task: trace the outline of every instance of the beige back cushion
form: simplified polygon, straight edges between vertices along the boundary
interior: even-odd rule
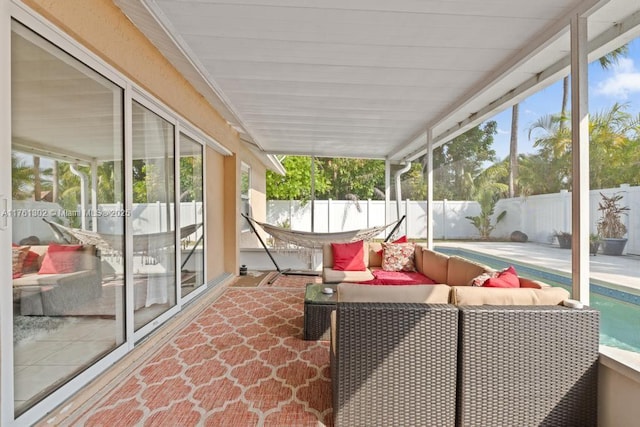
[[[478,264],[457,256],[452,256],[449,258],[448,265],[447,284],[451,286],[469,286],[474,278],[487,271],[492,271],[490,268],[481,264]]]
[[[368,254],[369,257],[367,267],[382,267],[382,253],[377,253],[382,250],[382,243],[378,242],[369,242],[368,245],[369,249]]]
[[[91,245],[83,245],[83,247],[78,250],[78,254],[79,258],[77,266],[79,270],[92,270],[96,269],[97,265],[96,250],[95,246]]]
[[[323,267],[332,268],[334,263],[333,254],[331,243],[324,243],[323,246]],[[363,242],[364,252],[364,261],[365,267],[369,267],[369,251],[370,253],[369,243],[366,241]]]
[[[560,305],[564,300],[569,298],[569,292],[562,288],[558,287],[546,287],[542,289],[528,288],[489,288],[465,286],[451,287],[451,303],[457,305]]]
[[[448,268],[449,256],[425,248],[421,248],[422,258],[422,271],[418,266],[418,271],[437,282],[443,284],[448,284]]]
[[[450,287],[446,285],[391,285],[387,286],[365,285],[346,283],[342,283],[337,286],[339,302],[384,302],[407,303],[449,303]]]
[[[330,243],[327,243],[323,244],[323,267],[330,268],[334,267],[333,266],[333,257],[332,248]]]

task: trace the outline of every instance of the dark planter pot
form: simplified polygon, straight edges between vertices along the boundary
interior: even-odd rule
[[[600,242],[598,241],[594,242],[590,242],[590,254],[594,256],[596,256],[600,245]]]
[[[571,249],[572,245],[572,239],[571,235],[556,235],[560,248],[565,249]]]
[[[623,239],[609,238],[602,238],[601,242],[602,244],[602,253],[605,255],[615,255],[617,256],[622,255],[625,246],[628,239],[624,238]]]

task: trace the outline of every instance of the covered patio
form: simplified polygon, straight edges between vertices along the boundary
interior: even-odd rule
[[[171,321],[162,334],[158,334],[72,399],[40,421],[37,425],[103,425],[117,422],[126,425],[156,423],[163,425],[196,425],[200,423],[215,425],[297,425],[301,426],[332,425],[328,341],[302,341],[302,296],[305,283],[319,282],[319,277],[281,276],[273,285],[257,278],[255,283],[234,285],[209,295]],[[501,242],[437,242],[437,248],[470,250],[512,261],[525,261],[530,265],[568,275],[569,251],[548,245]],[[623,283],[627,291],[640,296],[640,280],[623,280],[625,273],[637,260],[633,258],[599,255],[591,259],[592,277],[611,285]],[[601,358],[602,369],[620,369],[620,361],[628,367],[640,364],[639,354],[607,346]],[[262,369],[266,367],[274,370],[272,375]],[[213,326],[222,321],[224,326]]]
[[[132,107],[141,99],[159,117],[167,116],[188,134],[204,138],[203,206],[208,207],[204,243],[202,288],[189,299],[175,292],[176,308],[140,332],[133,330],[130,284],[119,316],[128,320],[126,329],[120,328],[119,347],[75,377],[66,378],[63,385],[24,412],[14,410],[12,349],[4,345],[11,333],[11,306],[3,301],[2,420],[9,425],[320,425],[333,425],[328,342],[301,340],[304,286],[318,277],[282,277],[271,286],[234,286],[242,259],[243,219],[238,215],[247,200],[257,219],[266,220],[266,170],[284,172],[276,156],[289,155],[378,159],[385,161],[385,203],[391,204],[393,173],[423,158],[427,187],[426,246],[464,248],[561,272],[569,277],[572,297],[590,305],[590,279],[612,283],[633,295],[640,296],[640,278],[627,273],[638,268],[637,257],[589,257],[589,178],[588,63],[640,35],[640,8],[628,0],[444,1],[331,0],[323,2],[288,0],[251,0],[240,2],[181,0],[122,0],[89,2],[86,10],[76,11],[76,6],[43,0],[12,0],[0,10],[3,23],[17,22],[63,52],[112,79],[123,100],[109,112],[124,117],[110,127],[126,135],[112,141],[126,160],[132,156]],[[572,154],[571,228],[573,249],[568,251],[535,244],[433,242],[434,149],[569,75],[571,86],[570,121]],[[640,361],[637,353],[601,346],[599,359],[598,420],[601,425],[629,425],[640,417]],[[2,116],[3,133],[0,157],[11,158],[11,113]],[[0,81],[7,94],[12,88],[10,67],[4,65]],[[250,189],[245,196],[242,180],[250,162],[261,176],[249,174]],[[124,243],[133,247],[132,221],[123,224]],[[3,51],[11,51],[11,24],[0,38]],[[65,145],[88,147],[91,139],[75,140],[69,131]],[[132,166],[125,166],[118,179],[131,185]],[[0,177],[1,191],[9,194],[10,172]],[[65,130],[72,129],[76,116],[64,118]],[[133,262],[124,258],[124,271],[132,275]],[[2,110],[12,111],[12,99],[5,99]],[[131,205],[131,191],[127,188],[124,200]],[[387,207],[386,223],[396,217]],[[0,236],[7,249],[12,238]]]

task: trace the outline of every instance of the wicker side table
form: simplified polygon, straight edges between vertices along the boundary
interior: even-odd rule
[[[337,298],[337,285],[310,283],[306,285],[304,305],[304,327],[303,334],[304,340],[330,340],[330,313],[336,308]],[[321,292],[325,288],[331,288],[334,292],[330,296]]]

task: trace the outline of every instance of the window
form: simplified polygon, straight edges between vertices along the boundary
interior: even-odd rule
[[[250,193],[251,187],[251,167],[243,162],[241,168],[240,195],[240,207],[241,213],[248,216],[252,216],[251,207]],[[250,227],[246,220],[241,220],[241,232],[250,231]]]

